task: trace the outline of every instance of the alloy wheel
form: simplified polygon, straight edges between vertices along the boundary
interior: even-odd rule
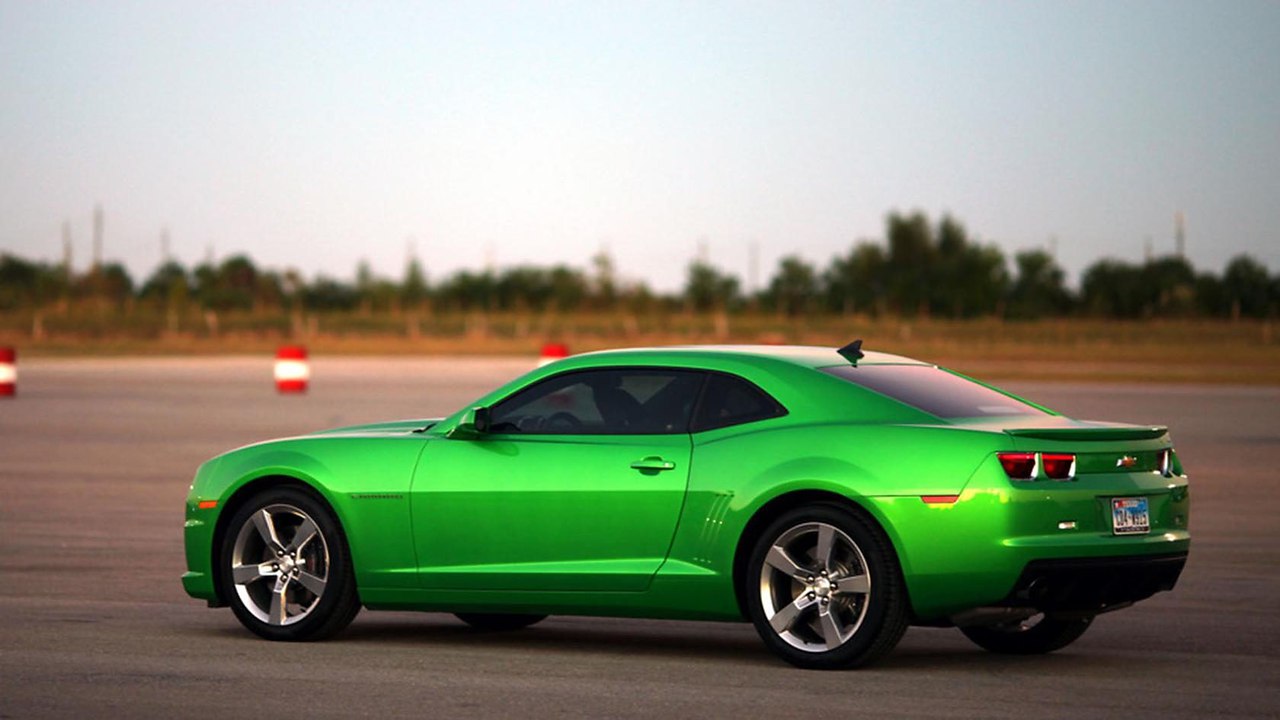
[[[776,539],[765,554],[760,574],[760,599],[766,620],[778,637],[793,647],[806,652],[823,652],[839,648],[856,633],[866,617],[872,586],[872,576],[862,551],[845,531],[825,522],[805,522],[789,529]]]
[[[290,504],[276,503],[257,509],[240,527],[232,550],[230,571],[235,590],[244,608],[259,620],[273,626],[288,626],[305,619],[316,607],[324,594],[329,577],[330,561],[328,543],[313,518],[301,509]]]

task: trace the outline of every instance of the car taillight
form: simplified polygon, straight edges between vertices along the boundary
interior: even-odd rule
[[[1073,480],[1076,473],[1076,455],[1071,453],[1002,452],[996,455],[1009,478],[1017,480],[1035,480],[1043,471],[1043,476],[1057,480]]]
[[[1033,480],[1037,473],[1037,458],[1036,453],[1022,452],[997,453],[999,461],[1009,478],[1020,480]]]
[[[1062,453],[1041,453],[1041,460],[1045,475],[1051,479],[1062,480],[1068,480],[1073,478],[1075,474],[1075,466],[1076,458],[1074,454]]]
[[[1170,459],[1171,453],[1169,449],[1163,449],[1156,452],[1155,472],[1167,478],[1170,474]]]

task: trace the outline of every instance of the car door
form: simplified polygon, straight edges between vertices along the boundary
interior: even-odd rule
[[[412,488],[413,523],[421,584],[436,589],[584,591],[643,591],[667,555],[684,499],[691,458],[690,415],[704,379],[703,373],[665,368],[616,368],[565,372],[521,390],[490,408],[490,431],[469,439],[441,438],[432,441],[419,461]]]

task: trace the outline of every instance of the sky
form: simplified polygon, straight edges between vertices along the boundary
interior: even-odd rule
[[[399,279],[413,251],[435,281],[461,268],[562,262],[584,268],[601,249],[611,254],[621,276],[667,291],[682,287],[688,262],[697,255],[757,286],[787,253],[823,265],[861,239],[883,239],[884,217],[893,210],[952,214],[976,236],[1009,252],[1052,245],[1072,278],[1100,256],[1140,261],[1148,243],[1157,255],[1174,251],[1174,212],[1185,213],[1188,258],[1200,269],[1219,271],[1231,256],[1247,252],[1280,273],[1280,2],[1178,2],[602,2],[77,2],[0,0],[0,251],[53,262],[62,259],[62,224],[70,223],[76,269],[90,262],[93,206],[104,207],[106,257],[124,262],[137,280],[160,264],[164,231],[173,257],[187,265],[244,252],[264,266],[351,279],[362,259],[378,274]]]

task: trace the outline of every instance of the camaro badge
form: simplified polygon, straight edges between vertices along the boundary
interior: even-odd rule
[[[1116,462],[1116,467],[1125,467],[1123,468],[1133,467],[1137,462],[1137,458],[1126,455],[1119,458]]]

